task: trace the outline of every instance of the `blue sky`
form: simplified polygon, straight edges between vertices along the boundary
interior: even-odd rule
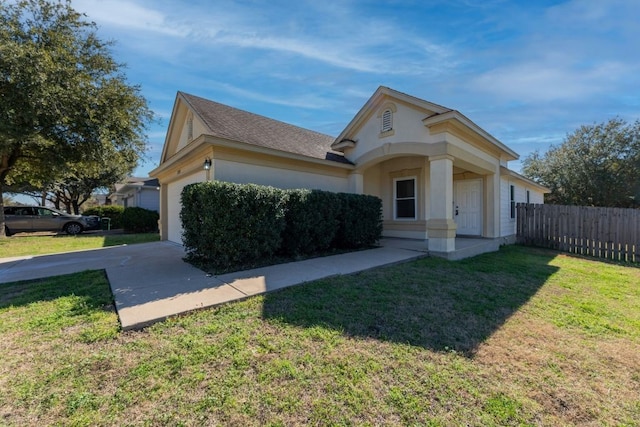
[[[98,24],[100,38],[114,40],[113,55],[127,66],[125,70],[130,83],[139,85],[158,121],[150,127],[148,159],[134,173],[142,177],[157,166],[177,90],[183,91],[313,130],[337,136],[380,84],[459,111],[524,157],[536,149],[546,151],[550,144],[557,144],[581,125],[598,123],[616,116],[632,122],[640,118],[640,0],[515,1],[423,0],[258,1],[73,0],[73,7]],[[520,162],[511,162],[512,169],[520,170]]]

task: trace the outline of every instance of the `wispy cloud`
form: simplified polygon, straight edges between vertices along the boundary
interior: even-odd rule
[[[200,9],[196,3],[187,8],[189,19],[184,16],[171,16],[166,12],[124,0],[77,0],[75,6],[101,25],[134,32],[147,32],[184,39],[185,45],[196,43],[204,49],[221,46],[247,50],[259,50],[279,53],[313,61],[330,66],[358,72],[382,74],[420,74],[434,70],[429,64],[439,64],[439,70],[450,62],[451,55],[447,47],[406,31],[402,26],[395,26],[382,20],[362,16],[359,12],[346,7],[336,8],[326,7],[321,11],[331,19],[324,21],[317,18],[319,6],[312,10],[302,12],[292,21],[282,23],[280,10],[265,8],[262,16],[245,7],[229,4],[211,13],[210,8]],[[411,60],[396,61],[401,52],[412,52]],[[354,22],[360,22],[359,26],[354,27]]]
[[[208,86],[242,98],[265,103],[299,108],[314,109],[325,109],[332,106],[327,100],[311,94],[303,96],[286,96],[288,95],[279,96],[267,95],[263,92],[258,92],[234,86],[230,84],[210,81]]]
[[[380,63],[373,57],[368,57],[362,54],[356,55],[351,55],[342,49],[337,47],[331,43],[326,44],[318,41],[305,40],[289,38],[284,38],[269,36],[246,35],[240,34],[231,34],[213,38],[211,41],[237,47],[270,50],[293,54],[334,66],[362,72],[383,72],[387,70],[380,70]]]
[[[526,62],[518,64],[511,64],[491,70],[480,75],[471,82],[475,90],[489,92],[509,100],[518,100],[529,103],[533,102],[567,100],[576,101],[605,93],[611,89],[615,82],[632,72],[624,63],[614,62],[596,64],[586,68],[578,65],[566,64],[560,64],[551,62]]]
[[[73,5],[77,10],[87,14],[93,20],[103,25],[109,25],[135,31],[141,31],[159,33],[172,36],[184,37],[189,34],[189,29],[178,25],[169,17],[163,13],[157,10],[141,6],[133,2],[124,0],[76,0]]]

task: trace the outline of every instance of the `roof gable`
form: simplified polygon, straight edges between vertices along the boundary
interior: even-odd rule
[[[398,102],[409,106],[415,109],[420,110],[427,116],[435,114],[441,114],[452,110],[446,107],[420,99],[384,86],[380,86],[358,112],[347,126],[335,140],[331,147],[335,149],[339,147],[344,140],[352,140],[364,124],[374,115],[378,113],[378,109],[387,102]]]
[[[380,86],[333,143],[331,148],[342,151],[347,148],[354,147],[357,142],[355,137],[363,126],[375,115],[379,115],[386,104],[399,103],[423,114],[422,125],[427,126],[432,133],[445,131],[459,135],[463,139],[499,157],[503,157],[507,160],[516,160],[519,156],[515,152],[456,110],[420,99],[384,86]]]

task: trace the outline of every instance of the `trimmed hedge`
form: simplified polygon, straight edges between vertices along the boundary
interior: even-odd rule
[[[244,185],[216,181],[188,185],[184,188],[181,196],[182,208],[180,215],[183,227],[183,242],[189,258],[204,260],[220,267],[227,267],[255,262],[261,258],[273,256],[281,245],[281,233],[285,226],[284,214],[285,194],[283,190],[250,184]]]
[[[371,246],[380,238],[382,230],[382,202],[378,197],[343,193],[334,193],[317,190],[284,190],[252,184],[245,185],[215,181],[188,185],[183,189],[181,197],[182,207],[180,217],[183,227],[183,242],[189,259],[205,262],[219,268],[230,268],[254,264],[279,254],[290,256],[306,256],[336,248],[354,249]]]
[[[122,216],[122,224],[125,232],[132,233],[149,233],[158,232],[158,224],[159,216],[158,212],[138,207],[128,207],[124,209]]]
[[[311,254],[329,249],[334,241],[339,224],[338,216],[341,211],[340,198],[337,194],[318,190],[288,190],[288,195],[285,218],[286,224],[282,237],[283,239],[281,251],[285,254],[293,256]]]
[[[341,199],[339,216],[340,218],[339,225],[336,236],[335,246],[340,248],[353,249],[370,246],[380,239],[382,232],[382,201],[378,197],[367,195],[361,195],[345,193],[338,193]]]
[[[108,205],[106,206],[101,206],[93,207],[84,211],[83,214],[88,216],[92,215],[96,215],[102,218],[107,217],[111,219],[111,229],[118,229],[123,228],[122,219],[122,215],[125,209],[123,206],[115,205]]]

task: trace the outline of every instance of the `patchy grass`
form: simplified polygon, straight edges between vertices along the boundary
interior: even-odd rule
[[[155,233],[149,233],[145,234],[109,234],[105,235],[93,234],[82,234],[74,236],[62,235],[21,235],[13,236],[8,238],[0,239],[0,258],[28,255],[40,255],[81,250],[94,249],[103,247],[159,241],[159,234]]]
[[[0,285],[0,424],[15,425],[444,425],[637,425],[640,418],[640,269],[567,256],[544,250],[510,246],[496,253],[454,263],[432,258],[350,276],[328,279],[170,319],[141,331],[121,333],[110,305],[109,287],[102,272],[89,272],[38,281]]]

